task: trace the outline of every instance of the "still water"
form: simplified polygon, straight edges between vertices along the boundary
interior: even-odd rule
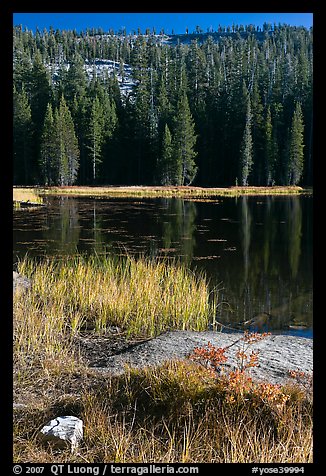
[[[121,199],[50,197],[45,198],[46,207],[31,211],[21,210],[14,211],[14,263],[26,254],[37,257],[81,253],[143,254],[155,257],[176,257],[193,269],[204,269],[210,282],[210,286],[218,289],[219,303],[217,321],[231,326],[254,319],[254,324],[272,331],[312,337],[312,196],[265,197],[245,197],[210,200],[158,199]]]

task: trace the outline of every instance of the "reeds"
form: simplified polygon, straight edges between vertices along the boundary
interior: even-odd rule
[[[39,263],[26,259],[18,264],[19,273],[33,279],[33,294],[38,297],[31,304],[31,312],[37,316],[41,309],[45,322],[51,321],[53,316],[58,316],[56,326],[66,326],[74,333],[82,327],[93,328],[99,332],[104,332],[109,326],[117,326],[129,336],[155,336],[168,329],[205,330],[215,315],[216,297],[210,292],[205,275],[199,272],[195,274],[181,265],[164,261],[155,261],[145,258],[136,259],[130,256],[118,259],[113,257],[92,255],[88,257],[65,258],[61,260],[51,258]]]

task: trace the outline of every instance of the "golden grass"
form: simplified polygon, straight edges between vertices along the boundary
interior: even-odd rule
[[[33,279],[33,300],[28,307],[36,316],[41,312],[41,319],[60,332],[66,327],[75,333],[82,327],[93,328],[99,332],[104,331],[110,326],[117,326],[129,335],[153,336],[169,329],[196,330],[205,330],[215,314],[215,298],[210,293],[205,275],[200,272],[195,274],[181,265],[142,258],[127,257],[118,259],[113,257],[99,257],[94,255],[90,257],[78,256],[61,260],[50,258],[40,263],[27,259],[20,262],[18,266],[20,273]],[[56,324],[52,323],[52,319],[57,319]]]
[[[43,198],[39,196],[39,193],[37,189],[33,188],[28,188],[14,187],[13,190],[13,201],[17,204],[21,203],[42,204],[43,202]]]
[[[284,195],[293,194],[312,193],[312,189],[307,189],[297,186],[250,187],[237,187],[215,188],[203,187],[181,186],[69,186],[64,187],[46,187],[38,189],[41,194],[51,194],[83,196],[123,197],[140,198],[163,197],[198,198],[228,196],[255,195]]]

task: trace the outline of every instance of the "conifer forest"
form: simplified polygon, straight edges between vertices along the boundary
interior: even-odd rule
[[[91,29],[78,33],[74,30],[55,30],[51,28],[33,32],[16,25],[13,32],[13,128],[14,184],[19,185],[195,185],[207,187],[241,185],[312,185],[313,174],[313,29],[266,24],[262,27],[235,25],[209,32],[197,31],[180,35],[166,35],[163,31],[105,32],[100,29]]]

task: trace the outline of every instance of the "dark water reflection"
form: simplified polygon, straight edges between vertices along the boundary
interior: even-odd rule
[[[74,254],[79,252],[123,254],[127,253],[177,257],[189,266],[205,270],[212,286],[219,286],[219,297],[218,320],[231,326],[243,321],[250,321],[254,318],[253,326],[300,335],[312,335],[312,197],[244,197],[205,201],[192,201],[177,199],[148,199],[144,200],[56,197],[46,198],[48,206],[36,211],[14,211],[14,262],[27,253],[31,256]]]

